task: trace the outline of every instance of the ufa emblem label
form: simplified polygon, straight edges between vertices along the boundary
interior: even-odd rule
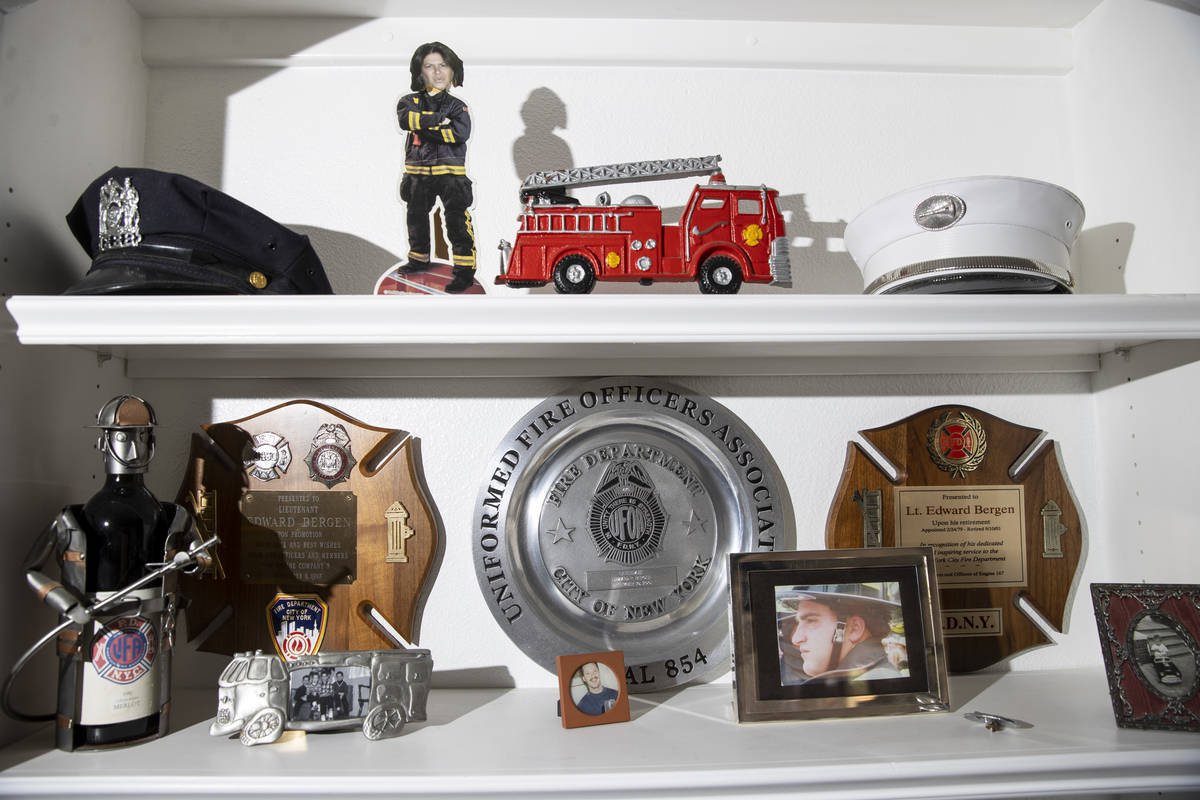
[[[949,472],[952,477],[964,477],[965,473],[976,470],[983,461],[987,448],[987,436],[982,424],[978,419],[962,411],[948,411],[935,418],[927,433],[926,444],[933,461],[942,471]]]
[[[109,623],[103,627],[93,643],[92,654],[92,663],[100,677],[117,684],[131,684],[152,669],[157,650],[157,637],[154,627],[149,620],[141,617],[123,617]]]

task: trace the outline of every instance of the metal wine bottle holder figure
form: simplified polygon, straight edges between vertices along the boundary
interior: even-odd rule
[[[24,653],[11,670],[0,697],[5,713],[24,722],[56,720],[56,746],[63,750],[137,742],[162,736],[168,729],[171,657],[178,600],[175,573],[204,570],[212,563],[208,551],[217,538],[203,540],[187,508],[156,500],[143,483],[154,450],[156,417],[150,405],[138,397],[123,394],[107,402],[98,413],[95,427],[100,430],[97,447],[105,457],[105,485],[86,504],[66,506],[36,541],[23,565],[28,583],[41,599],[61,615],[61,622]],[[40,648],[57,638],[60,663],[56,714],[28,714],[14,709],[9,701],[15,678]],[[43,571],[51,561],[58,562],[59,581]]]

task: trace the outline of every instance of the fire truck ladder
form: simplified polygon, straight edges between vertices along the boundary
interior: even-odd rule
[[[522,184],[520,192],[523,198],[533,195],[562,195],[567,188],[606,184],[613,184],[704,175],[717,175],[721,173],[719,165],[720,155],[699,157],[642,161],[537,172],[528,176]]]

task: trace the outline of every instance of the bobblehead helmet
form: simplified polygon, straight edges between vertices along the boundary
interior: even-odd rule
[[[129,474],[146,472],[153,457],[155,444],[154,427],[158,424],[154,409],[142,398],[131,395],[119,395],[106,402],[97,413],[97,422],[93,427],[101,430],[97,440],[97,447],[105,457],[106,471],[110,474]]]
[[[462,61],[452,49],[438,41],[434,41],[420,45],[414,52],[410,63],[411,89],[414,93],[422,91],[427,87],[422,72],[423,61],[431,53],[440,53],[453,73],[452,86],[462,86],[464,77],[464,66]]]

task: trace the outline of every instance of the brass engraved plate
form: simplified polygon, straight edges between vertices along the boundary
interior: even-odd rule
[[[1024,519],[1024,487],[1014,486],[927,487],[896,487],[896,546],[931,546],[935,548],[939,586],[962,588],[1023,587],[1027,585]]]
[[[266,584],[297,582],[324,585],[353,582],[357,563],[357,499],[353,493],[340,491],[287,492],[253,491],[243,496],[243,512],[245,519],[240,542],[244,582]]]

